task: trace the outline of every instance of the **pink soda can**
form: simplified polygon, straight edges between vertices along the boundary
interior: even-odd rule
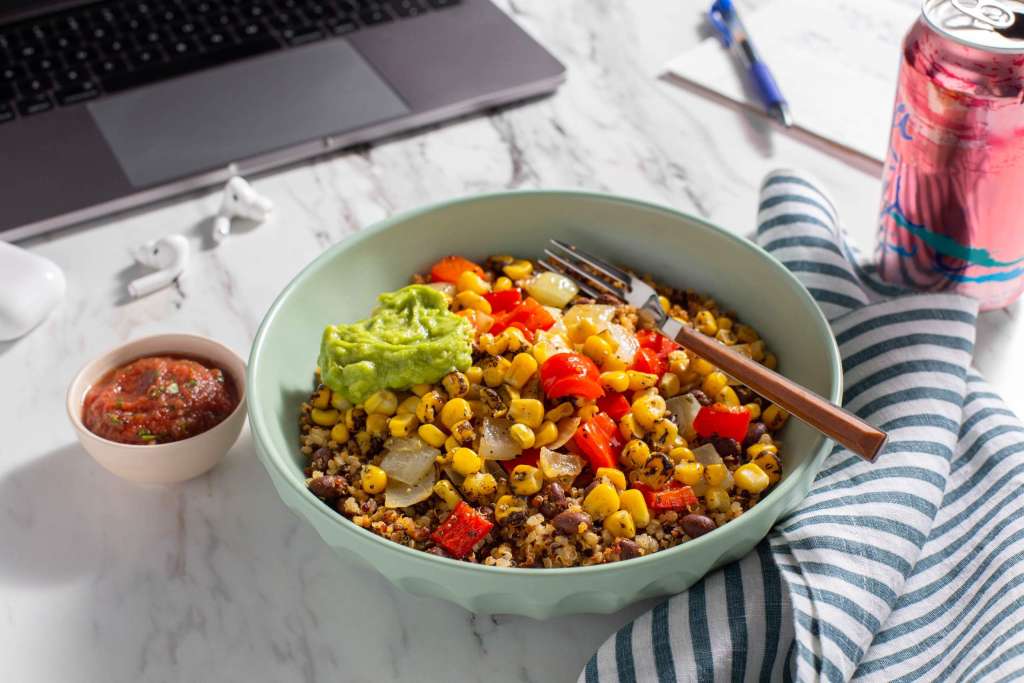
[[[884,177],[877,252],[880,274],[885,280],[923,290],[959,293],[978,299],[982,310],[1002,308],[1016,300],[1024,290],[1024,0],[924,0],[921,16],[905,36]]]

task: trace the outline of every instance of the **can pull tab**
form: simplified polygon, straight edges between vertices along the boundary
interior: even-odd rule
[[[993,29],[1006,29],[1015,23],[1016,15],[997,0],[951,0],[951,4],[961,12],[985,24]]]

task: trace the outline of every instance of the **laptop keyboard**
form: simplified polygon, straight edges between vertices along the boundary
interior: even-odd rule
[[[350,33],[365,27],[408,18],[456,5],[460,0],[168,0],[149,2],[100,2],[0,28],[0,123],[93,99],[105,93],[114,93],[256,55]]]

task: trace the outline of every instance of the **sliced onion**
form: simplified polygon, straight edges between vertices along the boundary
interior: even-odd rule
[[[609,333],[618,345],[613,354],[628,366],[632,365],[636,354],[639,349],[639,342],[635,335],[622,326],[614,323],[610,323],[607,329]]]
[[[417,437],[391,439],[384,444],[387,452],[379,466],[388,474],[389,480],[395,480],[406,484],[418,482],[432,467],[440,451],[431,447]]]
[[[615,314],[616,306],[597,304],[577,304],[567,311],[563,319],[567,328],[578,324],[580,320],[587,319],[591,320],[595,325],[598,332],[602,331],[608,327]]]
[[[435,468],[431,467],[426,474],[413,485],[409,485],[399,481],[389,481],[385,494],[385,506],[389,508],[401,508],[408,507],[427,499],[431,495],[436,478]]]
[[[465,479],[465,476],[457,472],[451,464],[446,464],[442,466],[442,470],[451,482],[460,487],[463,483]]]
[[[454,284],[446,282],[432,282],[426,285],[440,291],[449,299],[453,299],[456,294],[456,287]]]
[[[574,454],[557,452],[542,446],[539,457],[539,465],[545,477],[550,480],[560,479],[573,480],[579,475],[583,468],[584,463],[581,457]]]
[[[696,461],[706,466],[713,464],[724,464],[723,460],[712,444],[706,443],[692,450]]]
[[[490,417],[485,417],[481,426],[481,433],[478,451],[480,456],[486,460],[511,460],[521,455],[522,449],[511,437],[509,432],[512,422],[506,419],[498,419]]]
[[[558,434],[555,440],[546,447],[552,450],[556,450],[566,444],[575,434],[581,422],[581,418],[576,416],[564,418],[557,423],[558,430]]]
[[[666,400],[666,407],[675,417],[681,433],[687,432],[692,429],[693,422],[702,407],[698,400],[691,394],[688,393]]]
[[[530,279],[524,286],[527,292],[542,305],[555,307],[561,309],[579,293],[579,288],[573,280],[561,274],[552,272],[541,272]]]

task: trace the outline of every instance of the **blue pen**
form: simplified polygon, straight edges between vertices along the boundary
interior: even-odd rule
[[[793,125],[788,105],[768,67],[757,52],[732,0],[715,0],[708,14],[710,22],[718,32],[725,47],[731,50],[747,69],[769,114],[788,127]]]

